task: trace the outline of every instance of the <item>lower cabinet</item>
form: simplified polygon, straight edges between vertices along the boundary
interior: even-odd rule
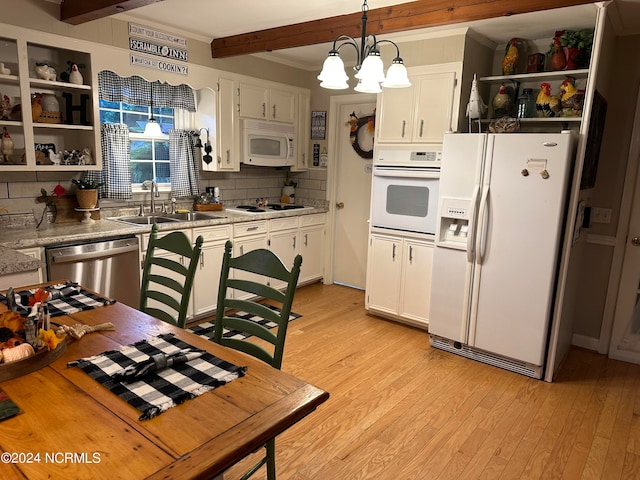
[[[193,228],[193,242],[198,236],[202,235],[204,240],[198,267],[194,280],[192,295],[192,310],[194,316],[209,314],[216,309],[220,274],[221,270],[225,243],[232,235],[232,225],[219,225],[221,226]]]
[[[326,215],[322,213],[295,217],[287,217],[270,220],[268,248],[278,256],[288,268],[292,267],[296,255],[300,254],[303,260],[298,283],[300,285],[321,279],[323,275],[323,264],[324,236]],[[284,283],[273,286],[277,288],[284,288]]]
[[[256,221],[238,223],[233,225],[233,250],[232,255],[237,256],[242,255],[250,251],[262,248],[267,248],[267,220],[258,220]],[[236,279],[250,279],[260,281],[261,276],[254,274],[234,271],[232,273]],[[236,298],[242,299],[249,298],[250,294],[245,293]],[[234,290],[234,296],[238,293]]]
[[[428,327],[428,318],[431,283],[431,270],[433,255],[433,240],[382,234],[370,234],[367,275],[366,298],[369,311],[406,322],[424,328]]]
[[[18,287],[43,283],[45,279],[43,268],[42,267],[38,269],[13,273],[5,275],[0,278],[0,290],[5,290],[11,287]],[[18,250],[20,253],[39,260],[42,260],[42,249],[38,247]]]

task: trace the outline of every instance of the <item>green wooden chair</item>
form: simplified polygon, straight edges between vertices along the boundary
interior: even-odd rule
[[[203,236],[198,236],[194,245],[182,231],[174,231],[164,236],[159,238],[157,225],[153,224],[152,230],[144,259],[139,309],[144,312],[161,320],[184,328],[186,321],[193,282],[201,252],[203,240]]]
[[[219,287],[215,324],[214,341],[222,345],[239,350],[255,357],[278,369],[281,368],[289,317],[302,262],[302,255],[296,256],[290,271],[275,254],[265,249],[257,249],[235,258],[231,258],[232,242],[226,241]],[[266,464],[268,480],[276,480],[275,457],[275,437],[265,444],[266,454],[260,461],[241,478],[246,479],[253,475],[259,468]],[[277,330],[275,334],[267,328],[251,320],[227,316],[229,310],[246,312],[273,322],[277,324]],[[271,345],[260,346],[247,339],[223,338],[223,328],[236,330],[265,341]],[[268,285],[270,278],[286,282],[286,289],[281,292]],[[280,308],[280,313],[261,304],[257,301],[267,300]],[[246,272],[259,275],[246,279],[242,272]],[[248,295],[251,299],[238,299]]]

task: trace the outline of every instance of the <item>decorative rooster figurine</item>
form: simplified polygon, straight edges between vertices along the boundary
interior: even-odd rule
[[[578,90],[575,86],[575,79],[568,77],[562,83],[560,88],[562,92],[561,98],[562,112],[563,116],[581,116],[584,102],[584,91]]]
[[[83,77],[81,73],[79,72],[77,64],[73,63],[71,67],[71,71],[69,75],[69,82],[73,84],[82,85],[83,83]]]
[[[492,105],[495,118],[500,118],[506,116],[510,116],[513,104],[512,99],[505,87],[504,83],[500,83],[499,92],[495,96],[492,101]]]
[[[544,82],[542,84],[536,100],[536,106],[537,116],[542,118],[547,117],[554,117],[559,116],[561,109],[561,100],[555,95],[551,95],[551,84]]]
[[[480,120],[486,111],[488,106],[483,101],[478,92],[476,76],[474,73],[469,100],[466,110],[466,115],[469,120],[469,132],[472,132],[472,121],[477,120],[478,124],[478,131],[481,132],[481,125]]]
[[[0,151],[6,160],[8,160],[8,157],[13,154],[14,150],[14,143],[10,136],[10,135],[6,127],[3,127],[3,132],[2,139],[0,142]]]
[[[518,44],[519,38],[512,38],[508,43],[505,48],[505,53],[504,57],[502,61],[502,65],[503,75],[512,75],[516,73],[517,65],[519,58]]]

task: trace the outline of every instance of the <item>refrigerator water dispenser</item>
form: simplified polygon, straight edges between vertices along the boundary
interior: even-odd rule
[[[462,249],[466,249],[468,230],[469,232],[469,200],[465,199],[447,198],[443,198],[441,206],[440,227],[439,229],[438,242],[441,246],[448,246],[453,248]]]

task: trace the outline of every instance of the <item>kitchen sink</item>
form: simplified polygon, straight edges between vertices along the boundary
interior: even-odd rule
[[[155,224],[164,223],[179,222],[180,220],[176,218],[170,218],[169,216],[161,215],[144,215],[142,216],[136,216],[114,217],[109,219],[126,223],[138,225],[151,225]]]
[[[219,218],[226,218],[226,216],[222,215],[206,213],[198,212],[187,212],[185,213],[163,214],[163,217],[174,219],[181,221],[188,221],[207,220]]]
[[[167,213],[152,215],[113,217],[109,218],[113,220],[136,225],[150,225],[164,223],[170,223],[203,220],[208,220],[218,218],[227,218],[223,215],[219,215],[197,212],[188,212],[186,213],[177,213],[171,214]]]

